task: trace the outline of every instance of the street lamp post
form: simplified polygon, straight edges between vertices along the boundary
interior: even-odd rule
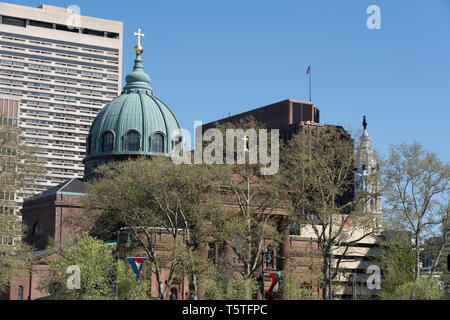
[[[332,277],[331,270],[334,259],[334,257],[333,253],[329,252],[326,255],[326,260],[328,267],[328,290],[329,288],[328,295],[328,300],[332,300]]]

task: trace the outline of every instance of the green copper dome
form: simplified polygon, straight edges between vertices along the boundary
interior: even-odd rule
[[[126,85],[120,95],[105,106],[93,122],[87,139],[85,165],[85,175],[89,175],[93,168],[104,162],[125,159],[131,156],[151,155],[170,155],[174,145],[180,141],[178,133],[180,128],[177,119],[167,105],[154,96],[150,84],[150,78],[144,71],[140,53],[137,53],[133,70],[126,78]]]

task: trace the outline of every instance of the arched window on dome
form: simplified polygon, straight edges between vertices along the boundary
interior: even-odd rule
[[[151,144],[151,152],[158,153],[164,153],[164,135],[161,133],[154,133],[152,137]]]
[[[109,132],[105,132],[102,137],[101,150],[103,152],[109,152],[113,150],[114,144],[114,137],[113,133],[108,131]]]
[[[93,145],[94,147],[93,136],[91,135],[89,135],[87,141],[87,155],[91,155],[93,152]]]
[[[140,149],[140,135],[138,132],[134,131],[129,131],[126,135],[125,143],[125,147],[126,151],[139,151]]]

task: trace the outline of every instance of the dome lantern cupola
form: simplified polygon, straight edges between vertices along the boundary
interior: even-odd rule
[[[86,156],[83,162],[85,166],[85,178],[90,177],[94,168],[105,162],[125,160],[131,157],[162,155],[169,156],[175,144],[181,142],[181,136],[178,136],[180,127],[176,118],[168,106],[155,96],[150,86],[150,77],[144,71],[142,58],[143,48],[140,42],[142,35],[140,28],[135,34],[138,38],[138,43],[134,50],[136,57],[134,61],[133,71],[126,78],[126,84],[120,96],[108,103],[99,113],[91,126],[86,145]]]
[[[123,90],[129,92],[133,90],[148,90],[152,94],[153,94],[152,90],[149,84],[150,82],[150,76],[145,73],[143,67],[142,59],[139,53],[134,60],[134,66],[132,72],[126,76],[126,85]]]

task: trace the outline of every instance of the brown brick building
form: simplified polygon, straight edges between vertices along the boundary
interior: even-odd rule
[[[308,126],[324,126],[320,124],[320,111],[313,103],[289,99],[285,100],[275,103],[222,119],[205,124],[202,127],[203,132],[210,128],[214,127],[216,123],[234,122],[249,117],[253,117],[259,122],[264,123],[267,129],[280,129],[280,137],[285,140],[290,139],[294,134],[298,132],[301,127]]]

